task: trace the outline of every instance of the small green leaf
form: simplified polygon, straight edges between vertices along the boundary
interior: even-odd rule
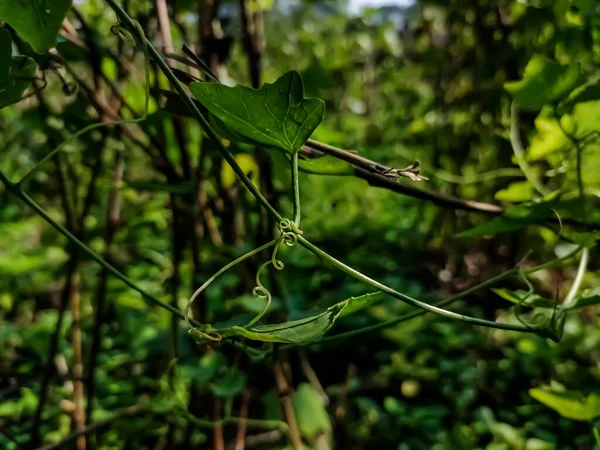
[[[23,56],[12,56],[12,40],[9,31],[5,29],[0,29],[0,109],[20,101],[23,93],[31,83],[37,69],[37,65],[33,59]]]
[[[309,99],[304,97],[304,84],[298,72],[292,71],[280,77],[274,84],[265,84],[260,90],[238,85],[231,87],[216,83],[191,83],[190,90],[210,113],[218,118],[230,132],[229,137],[234,138],[236,133],[240,137],[266,146],[280,148],[289,152],[296,152],[308,139],[323,119],[325,105],[321,99]]]
[[[236,369],[231,369],[225,376],[210,384],[210,388],[213,394],[219,397],[231,397],[243,391],[246,385],[246,375],[238,370]]]
[[[506,189],[505,188],[495,193],[495,199],[505,201],[512,202],[521,202],[531,200],[535,191],[531,183],[527,181],[520,181],[511,183]]]
[[[299,430],[301,435],[305,438],[311,441],[318,437],[320,434],[325,433],[331,430],[331,422],[321,394],[308,383],[301,383],[292,397],[293,404]]]
[[[492,291],[501,297],[515,304],[520,304],[531,307],[547,308],[552,309],[556,308],[556,303],[536,294],[529,295],[529,293],[521,290],[513,291],[503,288],[493,288]]]
[[[231,328],[232,332],[252,340],[268,342],[275,342],[299,344],[318,340],[329,330],[347,305],[347,301],[343,301],[329,308],[321,314],[298,320],[272,325],[259,326],[248,329],[243,327],[235,326]]]
[[[325,155],[321,157],[309,159],[299,159],[299,168],[301,171],[313,174],[326,175],[354,175],[354,169],[352,164],[329,155]]]
[[[580,69],[579,64],[567,65],[562,65],[553,61],[542,55],[537,54],[532,57],[525,69],[522,80],[514,82],[509,82],[505,83],[504,87],[511,95],[520,108],[531,111],[539,110],[546,104],[558,101],[567,96],[580,82]]]
[[[0,19],[5,21],[18,32],[21,37],[30,44],[35,51],[40,54],[47,52],[49,49],[55,46],[59,30],[73,1],[71,0],[0,0]]]
[[[600,395],[593,393],[586,397],[579,391],[563,391],[538,388],[529,389],[529,393],[533,398],[556,411],[562,416],[570,419],[582,421],[590,421],[600,416]]]

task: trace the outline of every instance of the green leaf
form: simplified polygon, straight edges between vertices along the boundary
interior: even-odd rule
[[[59,30],[65,17],[72,4],[72,0],[0,0],[0,19],[5,21],[18,32],[21,37],[30,44],[35,51],[40,54],[47,52],[49,49],[55,46]]]
[[[524,72],[523,77],[520,81],[505,83],[504,87],[511,95],[520,108],[531,111],[539,110],[546,104],[558,101],[567,96],[580,82],[580,69],[579,64],[563,65],[557,63],[542,55],[536,54],[531,59],[527,65]]]
[[[347,304],[338,317],[344,317],[369,307],[379,302],[384,299],[387,294],[381,292],[370,293],[357,297],[352,297],[340,303],[345,303]]]
[[[568,310],[574,310],[589,306],[597,305],[600,304],[600,288],[596,288],[594,289],[589,289],[585,290],[575,297],[572,306]]]
[[[23,93],[31,83],[37,69],[37,65],[33,59],[23,56],[12,56],[12,40],[9,31],[5,29],[0,29],[0,109],[20,101]]]
[[[305,143],[323,119],[325,105],[321,99],[309,99],[304,97],[304,84],[298,72],[290,71],[272,84],[265,84],[260,90],[238,85],[231,87],[216,83],[191,83],[190,90],[210,113],[218,118],[231,133],[230,137],[235,137],[234,133],[245,139],[267,146],[280,148],[293,153]]]
[[[529,295],[528,292],[521,290],[513,291],[503,288],[492,288],[492,291],[501,297],[515,304],[520,304],[531,307],[547,308],[552,309],[556,308],[556,303],[536,294]]]
[[[330,155],[325,155],[321,157],[309,159],[299,159],[299,168],[301,171],[313,174],[326,175],[354,175],[354,170],[353,165]]]
[[[329,330],[347,305],[347,301],[343,301],[329,308],[321,314],[298,320],[273,325],[259,326],[248,329],[243,327],[235,326],[231,328],[232,332],[252,340],[268,342],[274,342],[300,344],[318,340]]]
[[[582,421],[590,421],[600,416],[600,395],[593,393],[586,397],[579,391],[567,391],[551,390],[547,388],[535,388],[528,391],[533,398],[556,411],[562,416],[570,419]]]
[[[210,389],[215,396],[222,397],[231,397],[243,391],[246,385],[246,375],[238,370],[236,369],[231,369],[225,376],[210,384]]]
[[[331,430],[331,422],[321,394],[313,387],[307,383],[301,383],[292,397],[292,401],[300,434],[311,442],[321,434]]]
[[[511,183],[506,189],[505,188],[495,193],[495,199],[505,201],[512,202],[521,202],[529,200],[533,197],[534,191],[532,184],[527,181],[519,181]]]

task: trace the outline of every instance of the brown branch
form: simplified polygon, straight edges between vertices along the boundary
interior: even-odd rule
[[[294,409],[291,397],[292,389],[287,380],[282,363],[278,361],[274,364],[273,368],[277,389],[278,389],[289,429],[289,435],[294,450],[303,450],[303,445],[297,423]]]
[[[242,403],[239,414],[241,419],[242,419],[239,423],[236,437],[235,450],[245,450],[245,438],[247,430],[247,422],[243,419],[247,419],[249,412],[250,391],[245,390],[242,396]]]
[[[131,417],[142,413],[146,411],[146,407],[142,405],[133,405],[118,412],[106,419],[92,423],[81,430],[76,431],[70,434],[58,442],[37,448],[37,450],[57,450],[65,448],[66,444],[82,436],[85,436],[106,427],[115,421],[127,417]]]

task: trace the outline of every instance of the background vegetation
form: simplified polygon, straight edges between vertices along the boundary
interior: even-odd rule
[[[327,112],[301,157],[319,156],[319,141],[369,159],[350,166],[333,157],[304,160],[301,173],[302,228],[307,238],[337,258],[405,294],[431,304],[474,287],[508,270],[511,275],[458,300],[451,309],[500,324],[536,328],[527,333],[480,327],[431,314],[396,323],[392,319],[417,310],[389,297],[336,321],[323,341],[284,345],[235,339],[200,345],[191,338],[186,323],[130,288],[72,242],[75,236],[151,296],[182,312],[194,291],[222,266],[279,235],[274,220],[242,185],[197,121],[188,116],[154,60],[146,73],[140,33],[118,19],[106,0],[48,1],[48,17],[65,8],[55,51],[53,39],[14,21],[8,0],[0,0],[0,18],[7,22],[0,35],[0,339],[0,449],[134,449],[429,449],[544,450],[600,448],[600,434],[594,421],[600,414],[600,299],[597,231],[600,220],[600,151],[596,139],[600,129],[600,9],[594,0],[538,0],[416,1],[349,14],[346,1],[206,0],[127,0],[123,4],[150,41],[167,60],[182,83],[216,76],[223,84],[259,87],[294,69],[303,77],[307,96],[324,99]],[[280,248],[285,269],[262,274],[274,298],[265,323],[293,321],[320,313],[339,301],[376,291],[302,248]],[[213,282],[193,304],[193,316],[201,323],[243,325],[264,307],[252,294],[255,273],[267,257],[251,257]],[[266,198],[287,218],[293,211],[289,164],[283,152],[229,139],[222,142]],[[88,125],[144,117],[146,87],[151,93],[148,118],[141,122],[99,127],[69,141],[47,161],[50,151]],[[415,181],[415,169],[396,180],[386,168],[409,168],[416,159],[427,181]],[[68,239],[47,222],[56,221],[74,234]],[[34,201],[49,214],[44,218],[31,206]],[[13,184],[35,168],[23,183]]]

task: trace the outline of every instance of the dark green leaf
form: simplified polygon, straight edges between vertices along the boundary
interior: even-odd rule
[[[231,369],[225,376],[210,384],[210,388],[213,394],[219,397],[231,397],[243,391],[246,385],[246,375],[238,370],[236,369]]]
[[[321,314],[298,320],[272,325],[254,327],[249,329],[235,326],[231,328],[232,332],[250,339],[259,341],[289,343],[300,344],[318,340],[331,328],[336,320],[347,305],[347,301],[343,301],[329,308]]]
[[[31,83],[37,69],[37,65],[33,59],[23,56],[12,56],[12,40],[9,31],[5,29],[0,29],[0,109],[15,103],[19,102],[23,93]]]
[[[57,36],[63,21],[72,3],[72,0],[0,0],[0,19],[5,21],[18,32],[23,39],[28,42],[35,51],[41,54],[46,52],[56,44]]]
[[[527,65],[524,72],[523,77],[520,81],[504,83],[505,88],[513,97],[520,108],[531,111],[540,110],[545,104],[554,102],[566,97],[580,82],[580,69],[579,64],[567,65],[562,65],[555,62],[540,54],[533,56]]]
[[[307,140],[323,119],[325,105],[323,101],[318,99],[308,99],[304,97],[304,86],[300,75],[294,70],[280,77],[274,84],[265,84],[261,89],[254,89],[242,86],[229,87],[218,83],[193,83],[190,87],[191,91],[207,110],[219,119],[230,131],[256,143],[271,147],[276,147],[291,152],[297,151]]]
[[[562,416],[570,419],[582,421],[590,421],[600,416],[600,395],[593,393],[586,397],[579,391],[563,391],[537,388],[529,390],[530,395],[535,399],[558,412]]]

